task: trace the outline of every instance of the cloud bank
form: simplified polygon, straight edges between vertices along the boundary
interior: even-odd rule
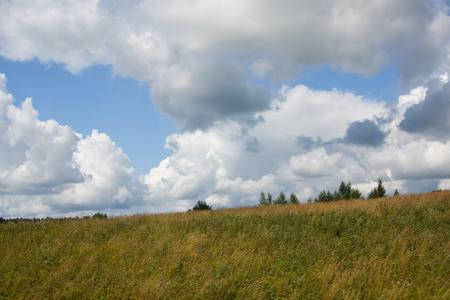
[[[244,123],[234,120],[218,121],[206,130],[185,131],[167,137],[166,146],[174,152],[146,174],[135,177],[129,159],[106,134],[93,130],[91,135],[84,137],[53,120],[41,121],[29,98],[16,107],[12,96],[6,90],[6,77],[2,74],[0,78],[0,147],[2,154],[0,164],[0,214],[4,216],[64,216],[91,214],[97,211],[104,211],[113,214],[128,214],[140,212],[184,211],[192,207],[198,200],[205,200],[215,208],[257,204],[260,191],[266,191],[275,195],[282,191],[296,193],[302,201],[316,196],[321,189],[335,189],[341,180],[348,181],[367,194],[379,178],[383,178],[389,194],[396,188],[401,192],[419,192],[423,189],[446,188],[450,177],[450,144],[448,140],[427,139],[423,134],[404,130],[401,125],[409,116],[408,112],[430,98],[426,87],[419,87],[400,97],[396,107],[339,90],[325,91],[311,90],[305,86],[283,87],[280,92],[282,96],[273,99],[271,108],[253,116],[254,122]],[[441,88],[437,93],[443,92],[447,84],[441,77]],[[372,142],[365,137],[375,137]],[[336,108],[329,110],[331,104]]]
[[[303,67],[327,65],[342,71],[373,74],[389,64],[398,70],[398,76],[405,85],[418,82],[437,71],[441,73],[450,66],[448,47],[450,42],[448,7],[444,1],[423,0],[376,1],[361,3],[352,0],[319,2],[303,1],[245,1],[214,1],[198,0],[187,3],[178,0],[162,1],[103,1],[93,0],[71,1],[37,1],[20,0],[0,2],[0,55],[10,59],[23,61],[38,58],[41,62],[62,64],[73,73],[96,64],[111,65],[118,74],[151,83],[151,97],[157,108],[188,130],[205,129],[218,120],[250,118],[253,113],[269,108],[272,94],[262,86],[255,84],[253,79],[264,78],[277,82],[295,79]]]
[[[71,1],[17,1],[0,1],[0,55],[8,59],[23,61],[36,59],[47,65],[59,64],[74,73],[95,65],[109,65],[119,76],[130,77],[150,84],[150,97],[156,108],[182,127],[181,132],[168,137],[166,147],[174,152],[146,174],[134,175],[131,161],[107,134],[93,130],[90,136],[83,136],[54,120],[40,120],[30,98],[18,104],[7,90],[5,74],[0,77],[0,216],[81,215],[102,210],[113,214],[188,210],[199,200],[205,200],[215,208],[256,204],[261,190],[275,194],[281,190],[296,193],[302,201],[324,189],[335,189],[341,180],[349,181],[366,194],[381,177],[388,191],[415,192],[448,187],[450,175],[449,115],[450,109],[448,75],[437,76],[450,70],[450,25],[449,8],[445,1],[372,1],[366,4],[351,0],[322,2],[312,1],[189,1],[103,1],[93,0]],[[338,89],[324,91],[293,83],[303,68],[325,65],[341,72],[360,73],[369,76],[388,66],[396,68],[398,79],[408,91],[393,103],[386,103]]]

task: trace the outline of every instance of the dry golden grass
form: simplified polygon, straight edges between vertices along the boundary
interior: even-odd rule
[[[296,205],[277,205],[153,215],[140,215],[103,219],[75,219],[0,224],[1,259],[0,284],[0,298],[12,299],[81,298],[216,299],[450,299],[450,232],[449,191],[367,200],[358,200]]]

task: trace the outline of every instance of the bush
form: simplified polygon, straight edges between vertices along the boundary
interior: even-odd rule
[[[93,218],[101,218],[99,219],[103,218],[107,218],[107,214],[105,214],[107,213],[103,214],[99,212],[95,213],[92,217]]]
[[[193,208],[194,212],[196,210],[211,210],[212,208],[212,207],[207,205],[206,202],[202,201],[198,201],[198,202]]]

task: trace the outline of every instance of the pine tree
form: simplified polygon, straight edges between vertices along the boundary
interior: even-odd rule
[[[380,180],[379,178],[377,190],[378,192],[378,196],[381,198],[386,196],[386,191],[382,184],[381,178]]]
[[[278,197],[275,199],[274,204],[286,204],[288,203],[286,199],[286,197],[283,191],[281,191]]]
[[[260,205],[269,205],[269,201],[267,200],[264,192],[262,191],[260,196],[260,200],[259,201]]]
[[[349,198],[354,199],[360,199],[362,197],[362,193],[357,189],[351,189],[351,197]]]
[[[290,203],[293,204],[299,204],[299,201],[296,195],[292,193],[290,195]]]
[[[272,199],[272,195],[269,193],[268,192],[267,199],[268,203],[270,206],[273,202]]]
[[[382,184],[382,180],[380,178],[378,181],[378,185],[376,188],[372,189],[368,196],[368,199],[379,198],[385,197],[386,195],[386,191]]]

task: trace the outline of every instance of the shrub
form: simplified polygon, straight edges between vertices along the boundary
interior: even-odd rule
[[[202,201],[198,201],[198,202],[193,208],[194,212],[196,210],[210,210],[213,208],[205,203],[207,202]]]
[[[101,218],[99,219],[103,218],[107,218],[107,214],[105,214],[107,213],[103,214],[99,212],[95,213],[92,217],[93,218]]]

